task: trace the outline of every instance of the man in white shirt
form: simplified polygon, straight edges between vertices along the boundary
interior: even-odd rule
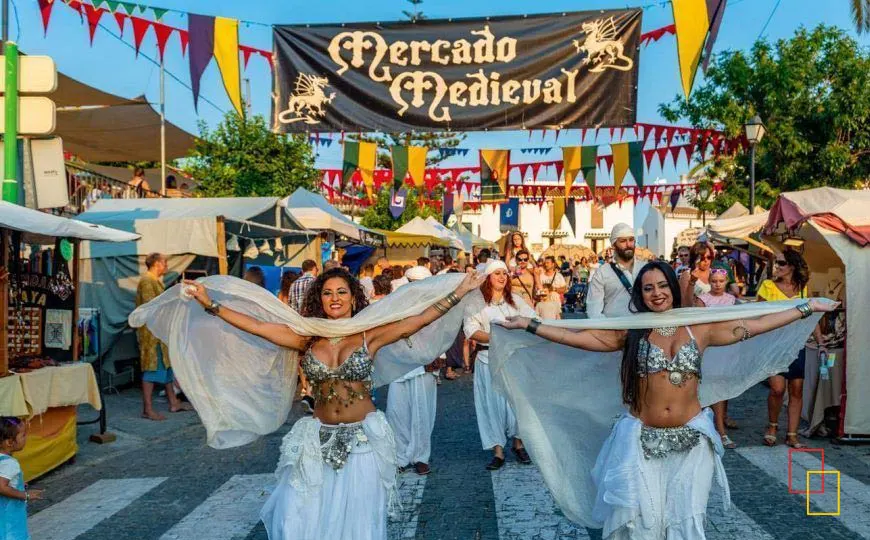
[[[434,375],[421,366],[389,384],[386,412],[387,419],[393,430],[396,442],[396,454],[398,466],[402,471],[412,467],[419,476],[429,474],[430,470],[428,463],[431,452],[431,436],[434,426],[436,412],[437,394],[436,380]],[[423,266],[416,266],[405,272],[405,277],[410,282],[421,280],[432,276],[431,272]]]
[[[610,238],[615,258],[611,264],[602,264],[594,273],[590,279],[587,300],[587,314],[589,318],[616,317],[628,315],[632,313],[629,308],[631,295],[630,290],[636,276],[647,261],[635,259],[635,232],[628,224],[620,223],[613,227]]]
[[[374,265],[370,263],[363,265],[360,274],[360,283],[365,293],[366,298],[370,300],[374,292],[373,278],[374,274]]]

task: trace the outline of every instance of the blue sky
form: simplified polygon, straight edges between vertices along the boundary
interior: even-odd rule
[[[156,42],[151,31],[144,42],[138,59],[133,51],[101,28],[97,30],[93,46],[89,46],[87,26],[74,11],[57,0],[45,38],[36,0],[12,0],[18,11],[11,16],[10,38],[18,41],[22,50],[30,54],[46,54],[54,57],[60,71],[92,86],[127,97],[143,95],[156,104],[159,93],[159,68],[143,56],[157,57]],[[409,6],[404,0],[351,1],[347,0],[251,0],[244,2],[221,0],[143,0],[143,4],[260,22],[285,24],[397,20]],[[670,4],[652,1],[502,0],[495,2],[476,0],[425,0],[423,10],[429,18],[466,17],[555,12],[648,5],[643,14],[643,32],[673,23]],[[213,61],[203,77],[201,95],[216,105],[200,101],[198,115],[190,91],[187,58],[182,56],[177,36],[173,35],[167,46],[166,59],[167,72],[178,77],[183,84],[167,76],[166,90],[167,116],[170,121],[194,133],[199,119],[213,125],[231,106],[223,91],[216,65]],[[641,122],[661,122],[657,109],[661,102],[670,100],[680,92],[674,36],[666,35],[661,40],[641,48],[637,120]],[[812,27],[822,22],[846,28],[853,35],[847,0],[783,0],[773,15],[763,35],[772,40],[791,36],[800,25]],[[715,51],[749,48],[759,36],[778,0],[729,0]],[[517,148],[531,146],[554,146],[580,143],[578,132],[561,133],[557,144],[552,133],[543,140],[537,131],[530,142],[528,132],[471,133],[463,146],[470,148]],[[252,108],[255,112],[269,116],[271,79],[267,63],[262,58],[252,58],[243,76],[250,79]],[[264,49],[271,49],[271,30],[267,26],[241,24],[240,35],[241,43]],[[329,149],[319,148],[318,165],[337,168],[340,164],[340,146],[334,143]],[[163,20],[168,24],[186,29],[187,18],[177,13],[168,13]],[[537,161],[559,159],[557,151],[543,157],[522,156],[517,152],[513,161]],[[687,167],[683,165],[676,170],[672,167],[650,173],[673,178]],[[449,164],[456,165],[477,162],[476,153],[471,152],[467,158],[456,158]],[[117,35],[118,27],[112,18],[104,17],[101,24]],[[123,36],[132,45],[132,29],[128,23]],[[870,45],[870,37],[858,39],[864,46]],[[607,135],[602,133],[597,142],[607,143]]]

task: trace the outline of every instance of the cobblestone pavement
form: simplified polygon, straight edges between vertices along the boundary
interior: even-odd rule
[[[46,500],[32,503],[30,521],[34,540],[93,540],[140,539],[185,540],[266,539],[266,534],[256,515],[272,488],[280,441],[300,412],[295,407],[291,420],[279,431],[243,448],[219,451],[205,447],[204,431],[193,413],[172,414],[166,422],[157,423],[139,419],[139,391],[131,390],[107,397],[110,430],[118,435],[117,443],[101,446],[86,442],[94,426],[81,426],[79,434],[81,449],[76,461],[35,482],[33,487],[45,489]],[[390,540],[405,539],[519,540],[524,539],[600,539],[600,532],[575,526],[557,510],[534,466],[522,466],[509,457],[506,467],[494,473],[483,470],[491,455],[480,448],[473,406],[471,375],[439,385],[438,412],[433,438],[432,473],[424,478],[407,472],[399,479],[404,508],[400,517],[390,523]],[[724,461],[731,487],[732,509],[723,510],[720,495],[713,493],[708,511],[707,536],[712,540],[822,539],[843,540],[870,537],[870,446],[836,446],[827,441],[809,440],[810,446],[824,449],[824,469],[840,471],[840,516],[808,516],[805,495],[788,493],[788,451],[781,443],[773,449],[760,445],[766,413],[766,388],[758,385],[731,403],[729,413],[741,426],[730,433],[740,448],[727,452]],[[810,510],[818,512],[836,511],[837,478],[830,474],[813,479],[812,490],[820,490],[821,478],[825,479],[825,494],[811,494]],[[803,493],[807,471],[822,468],[816,452],[793,456],[792,487]],[[377,404],[383,407],[388,397],[383,389],[377,393]]]

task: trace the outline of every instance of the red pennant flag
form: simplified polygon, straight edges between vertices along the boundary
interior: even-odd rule
[[[656,154],[656,150],[654,149],[650,149],[652,150],[646,150],[642,151],[642,153],[646,162],[647,168],[651,167],[651,162],[653,158]]]
[[[119,27],[119,30],[122,37],[124,32],[125,22],[127,16],[124,12],[116,11],[113,15]]]
[[[68,5],[73,9],[81,14],[82,10],[82,3],[77,0],[69,0]]]
[[[178,31],[179,37],[181,42],[182,56],[185,56],[189,40],[189,36],[188,32],[180,29]]]
[[[602,156],[602,158],[607,168],[608,174],[610,174],[612,169],[613,163],[614,158],[613,155],[604,155],[606,156]]]
[[[561,130],[560,129],[556,129],[555,132],[555,138],[554,143],[557,143],[560,133]]]
[[[580,138],[580,142],[582,146],[583,141],[584,142],[587,130],[587,128],[582,128],[581,131]]]
[[[100,19],[105,10],[97,8],[90,4],[84,4],[84,7],[89,30],[90,44],[93,45],[93,41],[96,29]]]
[[[554,163],[556,170],[557,176],[557,180],[561,177],[563,169],[563,161],[559,161]]]
[[[643,133],[643,142],[642,147],[645,147],[649,138],[652,133],[652,129],[648,126],[643,125],[639,125]]]
[[[174,29],[175,28],[154,21],[153,25],[156,37],[160,59],[163,60],[164,56],[164,52],[166,44]]]
[[[544,129],[541,132],[541,140],[543,141],[545,139],[547,131],[548,130]]]
[[[665,130],[665,134],[667,145],[668,146],[670,146],[672,142],[676,129],[672,127],[667,127]]]
[[[273,63],[273,59],[272,55],[269,51],[259,50],[259,54],[263,57],[269,62],[270,66],[270,67],[274,67]]]
[[[246,69],[251,55],[253,51],[249,48],[245,47],[239,47],[242,51],[243,55],[243,69]]]
[[[595,128],[595,131],[594,138],[593,142],[597,142],[599,132],[600,128]]]
[[[531,166],[532,170],[533,178],[534,181],[538,181],[537,180],[542,163],[533,163]]]
[[[673,161],[675,166],[676,166],[682,146],[673,146],[675,147],[670,147],[670,150]]]
[[[617,139],[621,141],[624,135],[625,128],[618,128],[617,131]]]
[[[663,168],[665,163],[665,159],[668,154],[669,150],[667,147],[664,147],[656,149],[656,153],[661,167]]]
[[[52,9],[54,4],[54,0],[38,0],[38,3],[43,24],[44,28],[44,36],[47,35],[47,29],[49,22]]]
[[[143,39],[148,30],[152,26],[152,21],[151,21],[137,17],[130,17],[132,23],[134,35],[134,44],[137,57]]]
[[[615,129],[614,127],[610,127],[612,128],[609,128],[609,140],[613,142]]]

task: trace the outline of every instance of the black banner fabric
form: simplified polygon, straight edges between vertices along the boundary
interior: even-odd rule
[[[280,132],[380,131],[384,132],[505,129],[551,129],[632,126],[636,120],[639,40],[642,14],[639,8],[514,17],[336,25],[275,26],[273,32],[275,53],[273,127]]]

